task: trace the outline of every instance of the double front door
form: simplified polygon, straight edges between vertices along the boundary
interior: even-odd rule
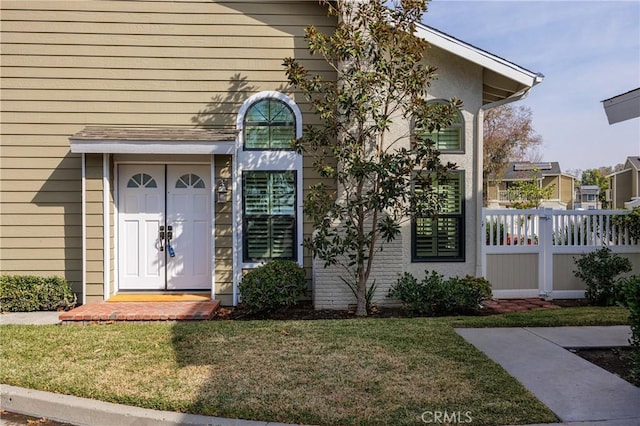
[[[118,266],[119,288],[125,290],[200,290],[211,288],[211,198],[210,165],[121,164],[119,168],[118,217]]]

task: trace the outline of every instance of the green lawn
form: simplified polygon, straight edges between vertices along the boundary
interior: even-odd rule
[[[419,416],[426,411],[467,412],[475,425],[542,423],[556,421],[555,416],[503,370],[455,333],[453,326],[568,325],[619,324],[628,322],[626,311],[618,308],[565,308],[565,309],[487,317],[411,318],[302,321],[222,321],[136,325],[116,324],[97,326],[1,326],[0,382],[13,385],[156,409],[226,417],[297,423],[335,425],[423,424]]]

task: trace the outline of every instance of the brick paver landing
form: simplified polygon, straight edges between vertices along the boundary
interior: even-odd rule
[[[539,298],[525,298],[523,299],[492,299],[483,302],[483,306],[488,312],[486,313],[498,314],[544,309],[553,309],[560,308],[560,306],[555,304],[551,301],[547,301]]]
[[[204,302],[191,301],[181,302],[121,302],[117,303],[103,302],[88,303],[70,311],[61,313],[59,319],[64,323],[82,322],[87,323],[101,323],[121,321],[141,322],[145,321],[174,321],[197,320],[208,320],[212,318],[220,305],[219,301],[211,300]]]

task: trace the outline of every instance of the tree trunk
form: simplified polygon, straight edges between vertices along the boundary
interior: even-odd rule
[[[357,299],[356,316],[363,317],[368,315],[366,303],[366,280],[361,272],[358,277],[357,291],[356,297]]]

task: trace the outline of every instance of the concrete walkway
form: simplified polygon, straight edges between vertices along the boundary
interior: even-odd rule
[[[459,334],[497,363],[520,382],[559,417],[564,424],[634,426],[640,425],[640,389],[620,378],[570,352],[564,348],[586,348],[618,346],[629,346],[630,328],[626,326],[606,327],[573,327],[456,329]]]
[[[37,311],[35,312],[9,312],[0,314],[0,325],[11,324],[40,325],[58,324],[61,323],[59,316],[62,312],[52,311]]]

